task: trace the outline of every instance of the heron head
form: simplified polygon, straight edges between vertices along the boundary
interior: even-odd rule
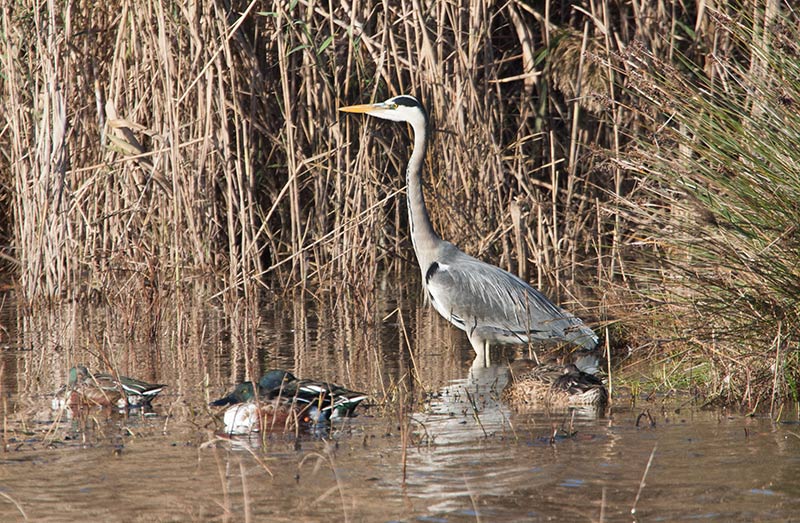
[[[362,113],[388,120],[402,122],[408,122],[415,126],[418,124],[424,124],[427,119],[427,114],[423,106],[415,97],[408,95],[399,95],[379,103],[357,105],[342,107],[338,110],[345,112],[356,113]]]

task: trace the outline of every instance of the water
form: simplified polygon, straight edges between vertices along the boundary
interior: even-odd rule
[[[0,521],[258,521],[768,521],[793,520],[800,511],[800,428],[794,415],[788,423],[695,407],[663,398],[635,404],[620,398],[605,418],[589,412],[516,411],[496,401],[506,379],[502,368],[471,370],[471,349],[462,335],[401,292],[391,291],[396,298],[365,308],[330,307],[336,313],[322,316],[312,304],[278,303],[265,309],[260,321],[230,326],[208,305],[186,308],[186,317],[162,317],[152,326],[142,319],[132,323],[111,311],[66,308],[33,319],[6,309],[2,317],[6,332],[0,358],[4,404],[4,451],[0,458]],[[233,440],[218,437],[219,422],[205,404],[250,372],[273,366],[290,367],[297,375],[328,378],[372,395],[375,401],[357,417],[335,425],[330,433],[300,435],[271,434]],[[47,394],[66,379],[66,369],[78,360],[100,369],[100,355],[113,359],[123,372],[170,384],[156,401],[156,415],[147,417],[95,414],[87,419],[54,421]],[[515,349],[497,352],[495,362],[519,355]],[[656,425],[639,416],[647,408]]]

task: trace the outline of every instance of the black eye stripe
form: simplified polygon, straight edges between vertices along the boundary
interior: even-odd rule
[[[391,98],[384,103],[384,107],[391,107],[391,109],[399,109],[400,107],[417,108],[422,115],[427,123],[428,115],[424,107],[415,97],[408,95],[398,95],[398,96]]]
[[[411,107],[420,107],[420,103],[414,98],[410,96],[401,95],[393,99],[393,102],[398,105],[406,106]]]

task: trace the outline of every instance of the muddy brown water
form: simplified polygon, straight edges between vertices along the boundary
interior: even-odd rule
[[[256,322],[225,322],[218,311],[200,306],[160,316],[154,325],[139,325],[153,320],[139,314],[134,322],[113,311],[68,306],[29,317],[3,301],[4,346],[0,354],[3,394],[3,452],[0,456],[0,521],[557,521],[792,521],[800,514],[800,430],[795,414],[780,421],[696,407],[688,400],[631,401],[620,396],[606,417],[583,411],[517,411],[496,401],[506,379],[502,364],[525,349],[506,349],[495,354],[496,368],[471,369],[472,352],[463,336],[407,295],[364,310],[337,306],[326,316],[309,303],[278,303],[263,310]],[[219,421],[205,405],[248,373],[283,366],[301,376],[325,378],[371,394],[374,400],[358,415],[320,434],[265,434],[231,440],[218,437]],[[100,353],[113,360],[121,372],[169,384],[149,416],[94,413],[80,420],[55,419],[48,394],[66,379],[67,368],[78,361],[100,368]],[[647,410],[655,425],[640,415]]]

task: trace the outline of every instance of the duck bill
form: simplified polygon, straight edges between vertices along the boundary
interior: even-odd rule
[[[229,405],[239,403],[234,394],[230,394],[214,401],[210,402],[209,405],[215,407]]]
[[[369,112],[383,107],[383,103],[378,103],[376,104],[364,104],[348,106],[343,107],[339,108],[339,111],[351,113],[369,113]]]

